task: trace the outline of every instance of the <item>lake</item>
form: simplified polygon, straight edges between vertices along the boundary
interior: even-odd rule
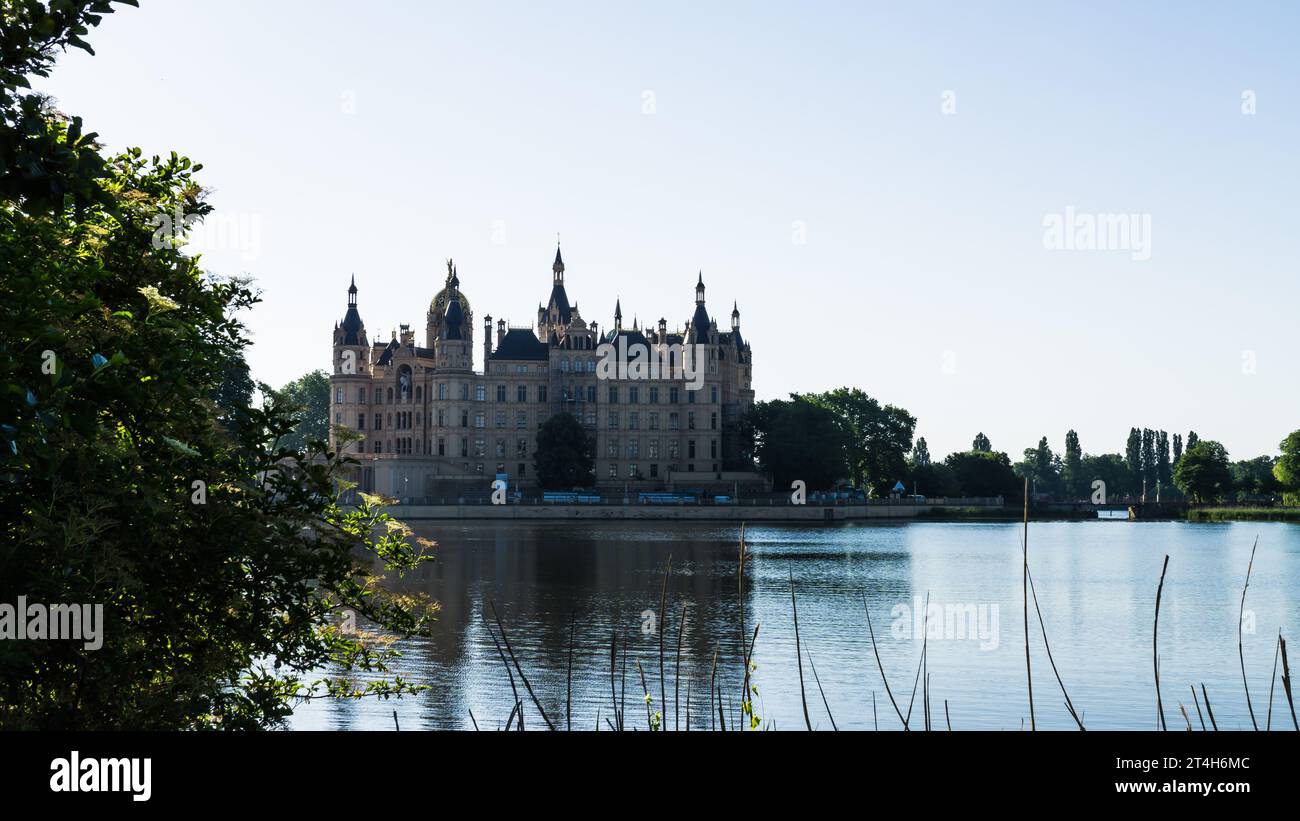
[[[658,618],[665,569],[671,556],[665,633],[668,727],[681,726],[689,687],[691,730],[717,726],[717,708],[709,708],[709,683],[715,649],[728,729],[735,725],[743,666],[738,621],[742,602],[747,632],[760,625],[754,652],[755,709],[766,727],[804,729],[790,590],[793,576],[809,716],[816,729],[832,728],[810,668],[814,666],[839,729],[902,729],[878,670],[863,605],[869,609],[881,661],[900,710],[906,714],[924,645],[934,728],[1014,730],[1028,727],[1020,524],[962,522],[748,527],[744,597],[737,591],[738,526],[704,523],[642,522],[415,522],[416,533],[437,540],[436,559],[402,583],[436,597],[443,606],[432,637],[405,642],[396,670],[432,688],[414,698],[387,701],[315,702],[298,708],[289,726],[296,729],[392,729],[394,708],[402,729],[467,729],[503,727],[514,705],[511,683],[484,621],[494,601],[523,671],[552,721],[564,722],[570,619],[577,625],[572,664],[573,728],[607,730],[613,716],[610,677],[611,634],[627,652],[625,724],[645,731],[646,708],[636,661],[643,667],[656,710],[660,709]],[[1198,731],[1201,723],[1190,687],[1205,685],[1219,729],[1250,729],[1237,649],[1238,607],[1254,540],[1258,546],[1246,602],[1245,664],[1257,722],[1265,726],[1278,630],[1286,636],[1292,668],[1300,665],[1300,527],[1293,524],[1094,521],[1030,524],[1029,562],[1054,660],[1074,704],[1088,729],[1154,729],[1157,719],[1152,658],[1152,627],[1162,561],[1170,555],[1159,618],[1160,680],[1169,728],[1185,729],[1181,703]],[[1075,729],[1051,669],[1031,600],[1030,627],[1036,721],[1040,729]],[[1272,727],[1291,726],[1278,669],[1272,708]],[[528,730],[546,727],[519,681]],[[674,706],[677,636],[684,606],[679,704]],[[922,725],[922,695],[918,688],[911,725]],[[930,597],[929,620],[917,600]]]

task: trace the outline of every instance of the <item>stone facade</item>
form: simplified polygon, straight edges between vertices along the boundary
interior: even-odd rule
[[[345,447],[360,462],[359,487],[399,498],[435,497],[489,489],[494,478],[505,478],[511,488],[535,488],[533,459],[538,427],[554,413],[570,412],[595,439],[596,482],[601,489],[637,490],[719,488],[758,481],[741,461],[736,423],[753,402],[751,348],[741,337],[738,310],[733,304],[730,331],[721,331],[707,312],[702,274],[696,284],[694,313],[683,328],[671,331],[663,318],[655,328],[624,327],[621,305],[616,305],[613,326],[602,335],[596,322],[585,322],[565,291],[563,259],[556,248],[549,301],[539,307],[535,326],[509,328],[485,315],[479,349],[484,369],[475,371],[474,312],[454,264],[448,260],[446,281],[429,305],[423,347],[407,324],[388,341],[369,340],[358,310],[355,277],[349,290],[347,314],[334,328],[330,415],[332,425],[351,428],[364,438]],[[615,371],[609,368],[615,353],[630,353],[631,366]],[[636,367],[638,351],[663,367]]]

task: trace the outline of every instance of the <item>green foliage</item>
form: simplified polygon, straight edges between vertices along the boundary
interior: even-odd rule
[[[1015,474],[1007,454],[1000,452],[972,451],[949,454],[944,463],[952,473],[961,489],[962,495],[972,497],[989,497],[1002,496],[1006,501],[1020,500],[1023,495],[1022,481]]]
[[[972,451],[985,453],[992,452],[991,440],[981,431],[975,437],[972,444]]]
[[[1081,458],[1081,474],[1083,486],[1080,498],[1091,498],[1093,481],[1099,480],[1104,483],[1107,499],[1118,498],[1132,494],[1131,476],[1129,467],[1123,455],[1119,454],[1111,454],[1093,455],[1089,454]]]
[[[250,407],[240,386],[246,333],[236,316],[257,301],[244,283],[207,277],[179,248],[153,242],[156,214],[180,212],[200,219],[210,211],[188,158],[143,158],[139,149],[92,161],[78,125],[44,109],[23,121],[23,136],[12,135],[16,76],[44,72],[54,51],[79,39],[108,3],[52,3],[48,14],[36,3],[6,3],[0,47],[5,95],[4,166],[0,178],[0,325],[6,329],[0,344],[0,507],[4,512],[0,559],[0,600],[104,605],[103,647],[89,652],[77,641],[9,641],[0,643],[0,729],[273,727],[304,697],[410,694],[417,687],[387,673],[396,639],[425,631],[436,605],[422,598],[390,595],[382,583],[386,574],[403,574],[428,557],[405,528],[381,513],[374,498],[347,512],[335,502],[351,464],[331,453],[276,446],[295,426],[287,407],[273,400],[262,408]],[[335,621],[350,612],[375,632],[348,632]],[[353,685],[353,673],[365,674],[369,684]],[[323,679],[316,671],[332,666],[336,674]]]
[[[923,467],[931,464],[931,456],[928,449],[928,445],[924,437],[919,437],[913,448],[910,460],[913,467]]]
[[[1232,463],[1231,472],[1235,493],[1235,498],[1241,501],[1272,501],[1282,494],[1283,489],[1274,472],[1277,459],[1269,456],[1262,456],[1249,460],[1244,460]]]
[[[1220,443],[1209,440],[1198,440],[1196,444],[1187,449],[1174,472],[1174,481],[1179,490],[1194,501],[1204,503],[1222,499],[1232,491],[1233,481],[1227,453]]]
[[[749,411],[747,426],[753,430],[755,453],[761,469],[773,475],[775,488],[786,489],[796,480],[803,480],[809,490],[829,489],[849,474],[846,456],[849,438],[836,415],[826,407],[794,394],[789,401],[777,400],[756,403]]]
[[[559,413],[548,418],[538,431],[534,465],[539,484],[548,490],[566,490],[578,487],[589,487],[595,484],[594,467],[594,438],[589,436],[575,417],[567,413]]]
[[[929,497],[954,497],[962,495],[962,489],[954,472],[945,463],[929,462],[925,464],[914,464],[908,479],[908,490]]]
[[[859,389],[840,388],[830,392],[801,396],[804,400],[825,407],[833,413],[845,434],[846,457],[852,482],[857,487],[870,487],[876,496],[887,496],[895,483],[907,476],[907,457],[911,448],[916,419],[904,409],[890,405],[883,405]]]
[[[1274,467],[1274,476],[1281,486],[1287,504],[1300,505],[1300,429],[1288,435],[1280,444],[1281,455]]]
[[[1015,466],[1016,474],[1022,478],[1029,478],[1031,482],[1031,492],[1039,494],[1047,494],[1054,497],[1060,495],[1062,488],[1061,469],[1059,460],[1053,453],[1046,437],[1044,435],[1036,448],[1024,450],[1024,461]]]
[[[305,450],[312,442],[329,442],[329,418],[330,390],[329,377],[323,370],[318,369],[284,385],[275,395],[292,410],[295,427],[280,444],[286,447],[297,450]]]
[[[1089,497],[1091,483],[1083,472],[1082,452],[1077,432],[1071,429],[1066,435],[1065,446],[1065,456],[1061,472],[1063,490],[1067,498],[1075,500]]]

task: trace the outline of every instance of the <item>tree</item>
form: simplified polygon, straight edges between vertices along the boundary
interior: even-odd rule
[[[930,497],[953,497],[962,495],[962,489],[953,471],[944,462],[928,462],[924,464],[913,463],[911,472],[908,478],[908,485],[913,492]]]
[[[589,436],[575,417],[568,413],[558,413],[548,418],[539,429],[536,440],[534,465],[539,484],[546,489],[563,490],[594,485],[594,440]]]
[[[913,448],[911,456],[911,462],[914,467],[924,467],[931,464],[931,457],[929,452],[927,443],[924,437],[919,437]]]
[[[1283,489],[1274,472],[1277,459],[1267,455],[1236,462],[1230,467],[1237,499],[1244,501],[1271,501],[1281,494]]]
[[[1173,435],[1173,454],[1172,465],[1176,466],[1182,455],[1183,451],[1183,441],[1182,437],[1178,432]]]
[[[773,475],[775,488],[786,489],[796,480],[803,481],[810,490],[827,490],[849,475],[847,457],[848,436],[836,415],[826,407],[793,394],[791,399],[756,403],[749,412],[750,422],[754,431],[755,451],[760,469]]]
[[[1158,486],[1162,489],[1167,489],[1171,487],[1172,477],[1172,468],[1169,437],[1166,431],[1161,430],[1157,433],[1155,446],[1156,452],[1156,475]]]
[[[241,406],[237,389],[216,404],[233,363],[242,363],[248,336],[237,316],[258,301],[243,283],[208,277],[177,242],[155,242],[157,214],[209,215],[196,164],[176,155],[145,159],[138,148],[105,159],[90,134],[26,89],[29,75],[45,76],[56,55],[67,46],[90,48],[79,38],[111,9],[109,2],[5,3],[0,46],[0,254],[0,380],[0,506],[5,512],[0,549],[0,598],[24,593],[34,602],[99,604],[101,647],[88,653],[78,641],[0,641],[0,729],[239,729],[275,726],[301,697],[399,695],[419,689],[389,671],[387,645],[339,628],[340,613],[366,620],[380,638],[396,640],[425,631],[435,606],[423,596],[393,597],[381,582],[382,574],[400,575],[426,559],[405,528],[380,512],[378,499],[344,511],[336,502],[350,463],[329,452],[292,450],[271,445],[293,426],[283,405]],[[362,670],[370,683],[349,683]]]
[[[1141,447],[1141,461],[1142,491],[1154,498],[1156,491],[1156,463],[1155,434],[1153,430],[1144,428],[1142,432]]]
[[[1131,428],[1126,445],[1125,457],[1129,472],[1129,478],[1128,483],[1131,495],[1136,495],[1140,492],[1142,485],[1142,456],[1141,452],[1142,442],[1141,432],[1136,428]]]
[[[972,451],[977,452],[992,452],[991,442],[988,437],[981,431],[975,437],[972,444]]]
[[[1065,446],[1065,456],[1062,469],[1062,476],[1065,492],[1070,499],[1078,499],[1087,496],[1088,483],[1082,469],[1082,453],[1077,431],[1071,430],[1066,433]]]
[[[1274,467],[1274,475],[1284,491],[1284,498],[1287,504],[1300,504],[1300,429],[1288,435],[1280,444],[1281,455]]]
[[[1186,439],[1185,448],[1184,452],[1194,447],[1199,442],[1199,438],[1195,431],[1190,431]]]
[[[316,441],[327,442],[329,435],[329,418],[330,390],[329,377],[324,370],[317,369],[283,386],[276,394],[288,407],[292,408],[295,428],[281,444],[292,449],[306,449],[309,444]]]
[[[1022,498],[1022,482],[1017,477],[1006,454],[1001,452],[981,451],[949,454],[944,463],[952,472],[963,495],[973,497],[988,497],[1001,496],[1008,501]]]
[[[1131,473],[1124,457],[1119,454],[1104,454],[1099,456],[1085,455],[1082,459],[1081,471],[1085,484],[1085,495],[1091,498],[1093,482],[1099,480],[1103,483],[1106,500],[1131,494]]]
[[[1210,440],[1200,441],[1185,452],[1174,474],[1174,482],[1181,492],[1196,502],[1210,502],[1220,500],[1232,490],[1232,479],[1227,452],[1220,443]]]
[[[892,487],[907,475],[906,457],[911,449],[916,419],[904,409],[882,404],[859,389],[840,388],[826,393],[803,396],[805,400],[823,406],[832,412],[845,432],[846,454],[852,482],[858,487],[870,487],[876,496],[886,496]]]

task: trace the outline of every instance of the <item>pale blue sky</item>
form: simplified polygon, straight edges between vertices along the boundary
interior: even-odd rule
[[[146,0],[108,17],[90,39],[99,56],[69,54],[41,85],[112,147],[181,152],[202,163],[218,214],[244,227],[247,246],[211,249],[204,262],[212,271],[254,275],[266,299],[250,317],[254,376],[276,385],[329,363],[331,325],[343,315],[349,275],[356,272],[361,313],[372,335],[408,321],[422,334],[427,306],[453,256],[476,313],[528,324],[548,292],[556,232],[562,234],[569,292],[587,320],[610,324],[616,296],[628,317],[682,324],[691,313],[696,270],[703,269],[711,311],[725,325],[734,298],[755,354],[755,386],[761,399],[849,384],[914,412],[935,456],[967,447],[978,429],[1015,456],[1045,433],[1057,451],[1072,426],[1088,452],[1120,451],[1131,425],[1188,431],[1223,441],[1235,459],[1270,453],[1300,422],[1300,231],[1296,229],[1300,134],[1300,14],[1294,4],[1090,3],[641,3],[335,2]],[[1080,213],[1150,215],[1151,259],[1134,262],[1131,252],[1047,250],[1042,220],[1070,206]],[[1253,91],[1256,114],[1242,114],[1243,91]],[[944,91],[955,93],[956,114],[942,113]]]

